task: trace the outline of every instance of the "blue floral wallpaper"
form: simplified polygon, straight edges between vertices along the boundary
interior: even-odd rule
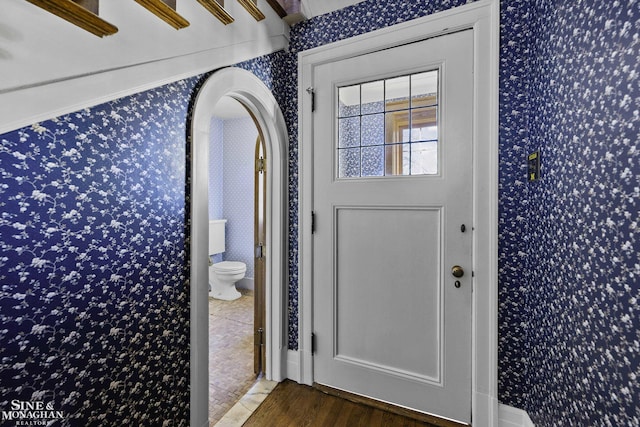
[[[523,313],[527,370],[524,406],[536,425],[638,426],[640,422],[640,232],[638,225],[640,218],[640,74],[640,4],[636,1],[616,1],[592,0],[576,2],[537,0],[528,5],[530,43],[529,99],[527,152],[538,150],[542,153],[542,180],[527,185],[526,206],[516,211],[527,223],[525,245],[527,276],[523,285],[527,288]],[[515,379],[502,381],[501,399],[511,402]],[[511,367],[511,361],[502,355],[501,366]]]
[[[9,410],[11,400],[52,402],[55,409],[64,413],[64,425],[187,425],[189,413],[189,293],[185,263],[185,183],[187,107],[197,79],[189,79],[0,135],[0,400],[0,409]]]
[[[639,206],[640,201],[639,92],[640,4],[637,0],[579,0],[571,3],[553,0],[502,0],[500,46],[499,393],[500,402],[526,410],[537,426],[640,426],[640,265]],[[69,425],[186,425],[188,417],[188,286],[185,268],[186,142],[189,109],[200,78],[193,78],[28,127],[0,136],[0,392],[0,407],[6,407],[11,399],[50,399],[69,416]],[[292,29],[290,51],[281,51],[237,65],[256,74],[272,90],[283,111],[289,134],[289,348],[297,349],[298,277],[297,52],[467,3],[463,0],[369,1],[298,24]],[[526,179],[526,154],[537,149],[542,153],[542,179],[529,184]]]
[[[499,98],[499,220],[498,253],[499,294],[498,325],[499,373],[498,377],[499,397],[502,402],[518,408],[526,408],[528,391],[531,387],[528,356],[531,350],[531,342],[527,339],[530,311],[529,299],[534,291],[529,286],[532,274],[529,255],[529,223],[527,219],[529,186],[527,182],[527,156],[529,147],[530,95],[532,37],[530,27],[530,0],[501,1],[500,37]]]
[[[474,2],[476,0],[414,0],[410,1],[396,0],[365,0],[355,5],[302,22],[292,29],[290,50],[294,53],[362,34],[403,22]]]

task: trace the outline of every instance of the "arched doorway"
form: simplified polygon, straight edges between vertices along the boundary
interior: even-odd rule
[[[266,354],[265,373],[267,379],[279,381],[283,378],[282,366],[285,360],[286,340],[284,323],[286,303],[287,215],[286,216],[288,139],[283,115],[273,95],[263,83],[252,73],[238,68],[226,68],[212,74],[205,82],[197,94],[192,114],[191,127],[191,149],[190,258],[191,307],[190,322],[190,426],[208,426],[208,250],[207,233],[202,232],[208,225],[208,170],[210,121],[215,105],[222,97],[227,96],[239,101],[252,115],[264,140],[264,145],[268,169],[272,172],[267,176],[266,189],[270,196],[267,201],[266,242],[265,246],[266,262],[265,286],[266,314],[265,334]]]

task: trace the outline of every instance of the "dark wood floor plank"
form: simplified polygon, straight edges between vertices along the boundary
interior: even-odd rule
[[[355,405],[352,410],[347,421],[347,426],[362,427],[368,427],[369,425],[367,421],[372,411],[371,408],[368,408],[363,405]]]
[[[338,397],[327,394],[314,388],[287,380],[279,384],[245,423],[243,427],[359,427],[417,427],[421,426],[436,427],[435,425],[381,409],[354,402]]]
[[[345,401],[341,399],[327,399],[321,393],[316,395],[316,399],[323,404],[318,406],[318,411],[315,415],[316,421],[316,425],[335,425],[338,417],[342,413]]]
[[[332,388],[321,384],[314,384],[314,388],[331,395],[339,397],[358,404],[362,404],[388,412],[391,412],[405,417],[423,422],[423,424],[416,425],[432,425],[435,427],[465,427],[467,425],[444,419],[431,415],[419,412],[362,396],[341,390]]]
[[[373,410],[369,418],[369,427],[383,427],[383,411],[377,410],[378,409],[374,410]]]

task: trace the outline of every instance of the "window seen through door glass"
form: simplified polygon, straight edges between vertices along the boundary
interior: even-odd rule
[[[405,76],[401,76],[338,88],[338,141],[337,148],[338,178],[422,175],[438,174],[438,113],[438,69]]]

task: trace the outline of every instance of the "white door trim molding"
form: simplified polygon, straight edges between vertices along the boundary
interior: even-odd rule
[[[266,378],[277,381],[282,380],[287,359],[287,343],[285,327],[286,293],[287,278],[286,269],[288,232],[287,223],[287,179],[288,139],[284,117],[273,95],[260,79],[248,71],[237,68],[227,68],[216,72],[209,77],[197,94],[193,111],[191,127],[191,186],[190,281],[191,285],[190,338],[190,425],[196,427],[208,426],[208,388],[209,384],[208,359],[208,233],[201,232],[208,226],[208,181],[210,125],[214,106],[224,96],[232,97],[242,103],[255,118],[264,138],[269,173],[267,177],[267,195],[266,252],[267,259],[266,272]]]
[[[312,100],[306,90],[313,86],[315,66],[466,29],[474,29],[474,59],[473,192],[474,242],[473,249],[474,289],[472,307],[472,424],[477,427],[498,425],[497,378],[497,358],[498,218],[498,90],[499,40],[499,2],[495,0],[482,0],[470,4],[299,53],[299,88],[299,157],[300,171],[299,260],[300,281],[299,304],[299,381],[310,385],[314,381],[311,335],[313,331],[313,306],[311,213],[313,197],[313,133]]]

